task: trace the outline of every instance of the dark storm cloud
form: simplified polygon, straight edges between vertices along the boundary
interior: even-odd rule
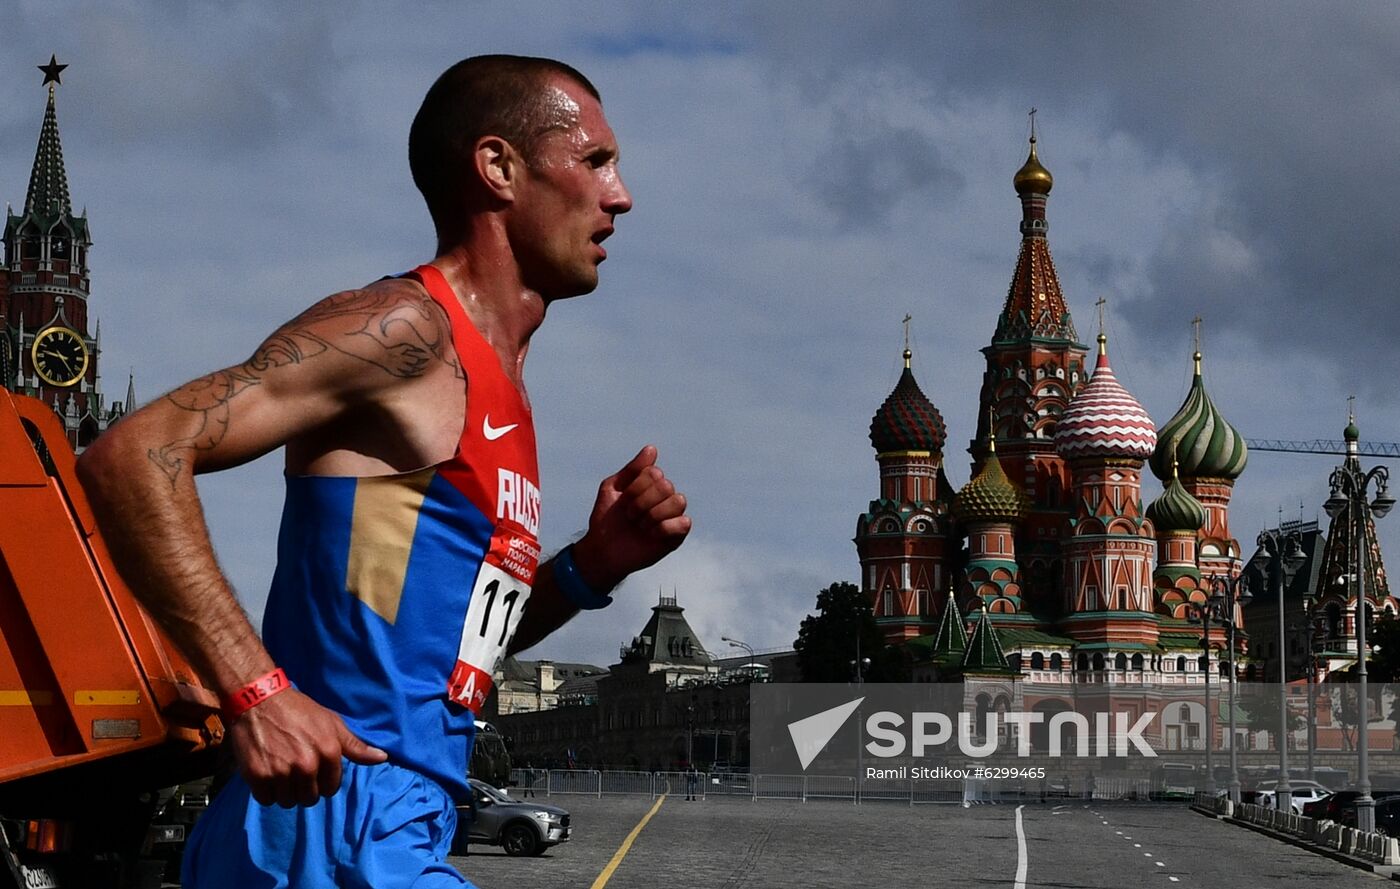
[[[839,108],[834,115],[831,141],[821,153],[807,183],[823,204],[835,213],[841,225],[853,228],[884,227],[893,208],[903,200],[916,200],[928,208],[947,204],[949,198],[965,184],[962,175],[944,164],[936,141],[913,127],[895,124],[869,113],[860,114]]]
[[[1141,142],[1185,158],[1220,182],[1219,206],[1183,229],[1148,262],[1149,285],[1144,292],[1125,294],[1130,320],[1151,326],[1175,319],[1184,305],[1211,309],[1211,324],[1236,330],[1262,346],[1281,343],[1323,356],[1385,403],[1395,404],[1393,335],[1400,327],[1394,217],[1400,184],[1390,172],[1400,133],[1400,7],[1392,3],[1305,4],[1301,3],[1041,4],[977,3],[919,5],[867,2],[855,16],[847,4],[805,5],[803,15],[778,26],[779,10],[762,11],[750,34],[776,64],[797,74],[812,92],[833,91],[856,69],[895,67],[971,104],[1013,95],[1041,107],[1048,125],[1089,105],[1102,114],[1102,126],[1127,132]],[[1367,374],[1378,355],[1384,358],[1385,375]],[[1302,320],[1309,335],[1295,336]]]

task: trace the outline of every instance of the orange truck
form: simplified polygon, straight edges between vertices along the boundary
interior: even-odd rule
[[[85,889],[158,889],[178,857],[190,818],[175,805],[181,798],[172,789],[213,772],[215,750],[223,737],[217,698],[147,615],[117,573],[74,472],[75,457],[57,417],[45,403],[0,389],[0,887],[81,887]]]

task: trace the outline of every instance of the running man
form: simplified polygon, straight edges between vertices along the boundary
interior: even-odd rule
[[[619,581],[674,551],[691,530],[685,502],[646,446],[601,485],[583,537],[542,563],[538,540],[540,497],[533,424],[522,372],[530,339],[553,301],[593,291],[615,217],[632,206],[618,170],[618,150],[595,88],[576,70],[551,60],[486,55],[458,62],[431,87],[409,133],[410,166],[437,228],[437,257],[407,274],[327,297],[278,330],[245,362],[188,383],[111,427],[80,459],[80,473],[121,571],[148,609],[224,699],[228,742],[240,771],[198,823],[186,852],[186,887],[440,887],[470,885],[444,861],[455,827],[454,801],[469,797],[466,773],[475,721],[501,657],[534,645],[582,609],[603,608]],[[260,641],[215,562],[193,476],[243,463],[279,447],[286,447],[286,496],[274,576]]]

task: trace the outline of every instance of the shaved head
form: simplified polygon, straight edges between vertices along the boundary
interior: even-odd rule
[[[550,59],[502,55],[483,55],[459,61],[441,75],[428,92],[412,124],[409,139],[409,160],[414,182],[425,198],[441,242],[452,238],[468,214],[480,205],[482,195],[471,175],[474,146],[482,136],[498,136],[511,144],[529,163],[541,138],[550,131],[567,129],[577,123],[578,105],[564,92],[553,85],[561,78],[578,84],[595,98],[600,98],[596,89],[581,72],[566,64]]]

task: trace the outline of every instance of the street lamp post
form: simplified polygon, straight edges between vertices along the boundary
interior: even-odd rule
[[[1368,769],[1367,644],[1366,635],[1369,612],[1365,597],[1365,527],[1368,514],[1376,518],[1385,516],[1395,504],[1395,498],[1388,494],[1388,469],[1381,465],[1363,473],[1355,456],[1354,425],[1348,428],[1348,458],[1344,464],[1333,471],[1330,479],[1331,494],[1324,507],[1330,517],[1336,519],[1345,509],[1355,543],[1357,604],[1356,609],[1358,704],[1358,790],[1361,794],[1356,801],[1357,825],[1358,830],[1371,832],[1375,830],[1375,801],[1372,797]],[[1373,481],[1377,486],[1377,494],[1371,502],[1367,503],[1367,491]]]
[[[856,638],[856,657],[850,661],[857,690],[863,685],[864,675],[871,663],[871,658],[861,656],[859,631]],[[857,784],[857,801],[862,797],[864,768],[863,763],[863,749],[860,732],[856,731],[857,772],[856,780]],[[861,707],[857,705],[857,725],[863,725],[863,715]]]
[[[1213,597],[1205,603],[1192,603],[1189,612],[1189,620],[1194,623],[1200,623],[1202,628],[1201,647],[1203,651],[1203,672],[1205,684],[1205,763],[1206,773],[1205,790],[1212,798],[1216,792],[1212,759],[1213,737],[1213,718],[1210,695],[1210,652],[1209,637],[1211,627],[1215,620]]]
[[[696,696],[692,694],[691,703],[686,706],[687,729],[687,744],[686,763],[688,768],[693,767],[693,750],[694,720],[696,709]]]
[[[1284,532],[1280,529],[1262,531],[1258,538],[1258,544],[1269,557],[1269,578],[1276,590],[1279,613],[1279,721],[1279,780],[1276,786],[1276,804],[1278,811],[1291,812],[1291,785],[1287,760],[1288,734],[1285,593],[1289,579],[1306,559],[1301,546],[1301,535],[1296,531]]]
[[[1229,688],[1228,703],[1230,768],[1229,795],[1231,802],[1237,805],[1241,800],[1241,784],[1238,771],[1236,717],[1236,694],[1238,642],[1236,636],[1238,629],[1235,622],[1236,606],[1243,607],[1253,599],[1247,587],[1241,588],[1244,575],[1240,574],[1231,579],[1219,576],[1211,577],[1211,602],[1217,603],[1227,634],[1227,643],[1229,654]]]
[[[1314,756],[1316,745],[1316,701],[1315,690],[1318,661],[1317,651],[1313,631],[1313,599],[1306,599],[1304,603],[1304,618],[1302,627],[1289,625],[1296,638],[1300,630],[1306,646],[1307,692],[1308,707],[1307,740],[1306,760],[1308,781],[1315,781],[1315,769]]]
[[[752,671],[755,657],[753,649],[743,641],[731,638],[723,635],[720,640],[727,643],[732,647],[742,648],[748,656],[748,660],[745,666],[745,672],[752,681],[753,675]]]

